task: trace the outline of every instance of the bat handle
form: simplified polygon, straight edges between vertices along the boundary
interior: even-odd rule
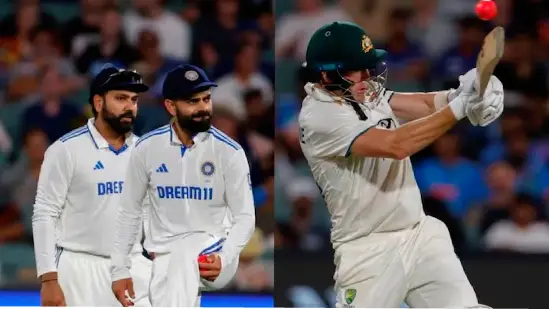
[[[485,88],[487,87],[481,88],[480,83],[478,79],[478,76],[477,79],[475,82],[475,90],[476,88],[479,94],[480,98],[483,98],[485,92]]]

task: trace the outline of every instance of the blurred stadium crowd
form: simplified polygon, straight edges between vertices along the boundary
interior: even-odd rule
[[[549,207],[549,134],[548,119],[549,79],[549,1],[523,0],[497,0],[500,14],[493,22],[506,28],[506,48],[504,58],[494,73],[505,86],[505,110],[499,121],[486,128],[473,127],[465,120],[429,147],[413,157],[415,176],[423,194],[426,213],[442,219],[449,227],[456,249],[462,252],[506,251],[522,253],[549,253],[549,223],[546,218]],[[314,251],[330,248],[329,238],[330,218],[300,150],[297,118],[303,93],[303,81],[298,69],[305,56],[307,42],[314,31],[322,25],[337,20],[352,20],[362,25],[378,47],[388,49],[388,88],[399,92],[433,91],[457,87],[459,76],[474,67],[484,36],[494,26],[480,20],[473,15],[475,0],[368,0],[360,1],[338,0],[331,1],[313,0],[280,1],[276,2],[276,88],[277,92],[275,210],[277,225],[277,247]]]
[[[141,97],[135,131],[139,136],[170,121],[162,105],[161,87],[165,74],[180,63],[192,63],[203,67],[219,86],[213,93],[214,125],[240,143],[246,151],[251,165],[258,226],[252,239],[241,255],[240,266],[234,281],[229,288],[240,291],[272,291],[273,273],[274,222],[273,218],[274,134],[274,52],[272,43],[274,36],[274,20],[271,0],[204,0],[200,1],[142,0],[84,0],[16,1],[0,0],[0,285],[5,287],[37,284],[32,245],[31,215],[41,163],[47,146],[69,131],[82,125],[91,114],[87,88],[90,79],[108,62],[122,68],[135,69],[143,75],[151,90]]]

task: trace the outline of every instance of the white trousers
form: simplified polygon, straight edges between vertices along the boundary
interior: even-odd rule
[[[478,305],[477,297],[465,274],[460,261],[454,251],[448,230],[444,223],[432,217],[427,216],[412,229],[397,232],[375,233],[363,238],[339,246],[335,251],[336,272],[334,276],[337,299],[336,307],[377,308],[387,307],[398,308],[404,302],[411,307],[432,308],[465,307]]]
[[[90,307],[122,307],[112,292],[112,283],[110,269],[111,264],[110,259],[84,253],[79,253],[65,250],[60,253],[58,264],[58,278],[61,289],[62,288],[67,306]],[[146,258],[141,254],[135,254],[132,258],[132,267],[131,271],[136,297],[134,301],[136,307],[150,307],[149,295],[149,283],[151,275],[152,262]]]
[[[213,282],[201,279],[198,266],[198,256],[202,254],[211,254],[221,251],[224,240],[225,239],[204,233],[192,233],[182,237],[171,244],[169,253],[156,253],[153,261],[152,276],[150,287],[150,296],[151,302],[154,307],[200,307],[200,291],[215,290],[222,288],[228,284],[235,275],[238,264],[238,259],[228,265],[222,265],[222,269],[220,274],[217,279]]]

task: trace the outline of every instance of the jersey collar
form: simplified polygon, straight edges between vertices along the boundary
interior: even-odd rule
[[[333,97],[326,91],[318,87],[313,83],[307,83],[304,88],[307,94],[313,98],[318,101],[325,102],[330,102],[328,103],[336,102],[336,99]]]
[[[95,126],[95,118],[90,118],[87,123],[88,131],[89,132],[91,137],[94,144],[98,149],[111,148],[112,148],[106,140],[99,132]],[[130,132],[126,134],[125,145],[121,148],[123,149],[128,148],[126,147],[131,146],[134,140],[134,133]]]
[[[179,146],[186,147],[180,140],[177,135],[174,128],[174,125],[173,120],[170,124],[170,144]],[[201,132],[197,134],[195,134],[192,138],[192,139],[195,144],[199,142],[204,141],[207,137],[209,133],[207,132]]]

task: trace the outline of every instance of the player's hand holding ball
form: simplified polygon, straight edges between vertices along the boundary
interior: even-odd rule
[[[135,295],[132,278],[125,278],[112,282],[112,290],[118,301],[125,307],[133,306],[134,304],[132,300],[135,298]]]
[[[47,307],[66,306],[63,292],[56,278],[55,280],[49,280],[42,282],[40,294],[41,298],[41,306]]]
[[[199,256],[198,261],[200,275],[203,279],[214,282],[220,274],[222,266],[221,263],[221,258],[216,254],[212,254],[210,255],[203,255]]]

